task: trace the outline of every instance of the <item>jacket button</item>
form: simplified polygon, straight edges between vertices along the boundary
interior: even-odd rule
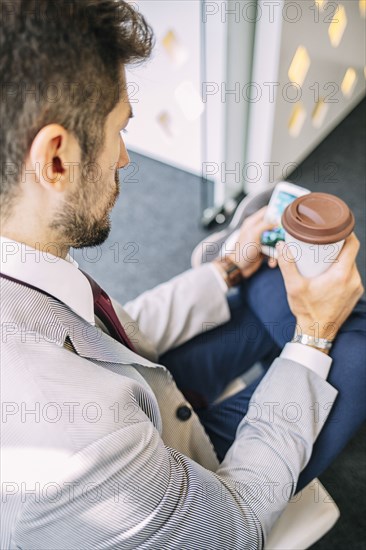
[[[189,419],[191,417],[192,413],[191,408],[186,405],[181,405],[183,406],[179,406],[176,411],[176,415],[181,421],[185,421]]]

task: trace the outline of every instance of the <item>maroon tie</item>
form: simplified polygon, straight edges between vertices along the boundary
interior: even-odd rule
[[[137,353],[136,349],[127,335],[120,321],[119,320],[108,295],[91,276],[79,268],[82,273],[86,276],[91,286],[93,294],[95,315],[104,323],[109,332],[112,337],[132,350]]]

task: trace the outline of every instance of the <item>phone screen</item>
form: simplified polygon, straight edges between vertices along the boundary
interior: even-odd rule
[[[284,191],[280,191],[277,195],[273,204],[271,204],[271,219],[280,226],[281,224],[281,218],[282,214],[288,205],[294,200],[298,197]]]
[[[288,205],[295,200],[297,196],[284,191],[279,191],[270,202],[268,214],[268,219],[277,225],[272,230],[264,231],[261,237],[261,244],[267,246],[274,247],[279,240],[285,240],[285,234],[281,224],[281,220],[282,214]]]

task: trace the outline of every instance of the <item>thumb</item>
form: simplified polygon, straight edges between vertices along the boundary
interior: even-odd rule
[[[301,278],[301,276],[298,270],[290,247],[282,241],[279,241],[276,246],[276,250],[278,254],[278,264],[284,278],[286,282],[289,282]]]

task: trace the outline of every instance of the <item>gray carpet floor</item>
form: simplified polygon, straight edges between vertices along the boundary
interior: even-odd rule
[[[195,176],[145,157],[131,153],[131,166],[121,172],[122,190],[112,214],[112,231],[107,241],[99,248],[74,251],[74,256],[80,267],[90,273],[107,292],[123,304],[148,289],[175,276],[190,267],[190,255],[195,245],[210,233],[200,227],[200,180]],[[363,101],[321,144],[288,179],[312,190],[334,193],[344,199],[353,210],[356,220],[356,233],[362,244],[357,263],[366,287],[365,242],[365,165],[366,135],[365,112],[366,101]],[[366,549],[366,533],[365,529],[366,505],[365,493],[366,489],[366,431],[365,426],[353,439],[333,464],[320,479],[331,494],[341,511],[341,518],[333,529],[312,548],[318,550],[357,550]]]

